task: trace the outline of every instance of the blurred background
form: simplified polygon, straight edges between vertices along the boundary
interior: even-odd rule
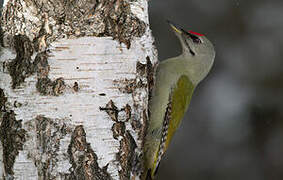
[[[181,48],[177,39],[166,23],[166,18],[181,25],[186,29],[191,30],[205,34],[213,43],[216,49],[216,56],[215,63],[210,74],[196,89],[188,112],[173,140],[172,144],[161,162],[157,180],[274,180],[283,180],[283,34],[283,0],[176,0],[172,1],[156,0],[151,0],[149,9],[151,26],[156,43],[160,60],[175,56],[180,54]]]

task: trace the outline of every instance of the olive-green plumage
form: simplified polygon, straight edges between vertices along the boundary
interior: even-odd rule
[[[176,130],[179,126],[183,117],[189,106],[193,92],[198,83],[207,75],[210,70],[214,60],[215,54],[213,46],[207,38],[199,34],[191,32],[187,32],[170,23],[171,27],[175,32],[181,43],[184,52],[179,56],[162,61],[157,68],[155,86],[149,108],[150,114],[147,131],[145,139],[144,152],[144,162],[145,170],[142,179],[153,179],[161,159],[168,147]]]
[[[186,75],[182,75],[178,80],[176,85],[177,86],[172,89],[172,93],[171,98],[172,104],[171,121],[169,122],[168,135],[167,139],[165,143],[165,149],[167,149],[172,137],[174,133],[177,129],[187,109],[191,99],[193,93],[194,87],[194,86]]]

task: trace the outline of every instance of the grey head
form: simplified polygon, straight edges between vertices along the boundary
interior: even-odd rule
[[[208,55],[213,57],[215,56],[215,52],[213,44],[205,37],[205,35],[191,31],[187,31],[185,30],[179,26],[172,22],[167,20],[171,27],[174,31],[176,35],[179,39],[182,46],[183,52],[184,55],[197,56]]]
[[[205,35],[191,31],[187,31],[170,21],[167,21],[175,33],[179,40],[181,44],[183,53],[178,57],[187,61],[190,67],[188,70],[191,71],[191,76],[195,76],[196,81],[197,83],[200,81],[207,75],[211,68],[213,64],[215,56],[215,52],[213,44],[207,39]],[[193,66],[199,66],[197,67],[192,67]]]

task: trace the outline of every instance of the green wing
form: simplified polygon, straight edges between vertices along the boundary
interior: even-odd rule
[[[181,121],[182,120],[187,109],[190,103],[192,95],[194,90],[194,86],[188,77],[184,75],[182,75],[178,80],[176,87],[173,87],[172,92],[170,96],[171,108],[171,118],[169,119],[168,134],[165,144],[165,152],[168,147],[175,132],[179,126]]]
[[[168,102],[165,113],[163,116],[162,127],[161,131],[153,131],[148,133],[147,136],[149,139],[146,144],[147,149],[146,150],[147,155],[146,164],[150,170],[150,176],[153,178],[158,168],[161,159],[165,151],[166,151],[175,132],[179,126],[182,119],[188,107],[193,93],[194,87],[195,87],[187,76],[183,75],[179,77],[179,78],[176,84],[172,88],[168,98]],[[155,137],[159,137],[159,135],[152,135],[152,132],[156,132],[160,133],[160,139],[156,139]],[[156,149],[156,145],[158,148]],[[153,157],[153,159],[150,158]]]
[[[169,96],[169,102],[166,109],[164,117],[159,148],[155,155],[154,166],[153,164],[154,169],[155,170],[151,172],[153,177],[155,173],[156,173],[159,166],[160,161],[164,153],[167,149],[175,132],[179,126],[182,119],[188,107],[195,87],[186,75],[182,75],[178,80],[175,86],[176,87],[173,87],[171,92]]]

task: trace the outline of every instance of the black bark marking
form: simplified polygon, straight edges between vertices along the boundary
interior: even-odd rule
[[[133,92],[135,89],[136,83],[136,79],[126,79],[122,80],[114,80],[114,84],[118,85],[119,92],[120,90],[122,93],[126,93],[128,94],[133,93]]]
[[[33,45],[26,35],[16,35],[14,38],[14,47],[17,54],[16,58],[11,61],[8,65],[8,71],[12,79],[12,88],[14,89],[20,86],[24,82],[26,78],[32,75],[36,72],[38,81],[37,80],[36,87],[39,93],[43,95],[49,95],[58,96],[64,92],[66,86],[64,82],[63,78],[59,78],[53,81],[48,78],[48,76],[50,69],[47,58],[47,52],[45,51],[37,54],[37,55],[32,63],[31,57],[34,51]]]
[[[126,122],[130,120],[131,118],[132,110],[130,105],[128,104],[126,104],[125,108],[122,109],[125,111],[126,115]]]
[[[146,63],[145,64],[138,62],[136,66],[137,74],[138,74],[137,78],[146,79],[147,82],[147,86],[144,88],[147,88],[148,94],[148,103],[150,103],[152,96],[153,91],[155,83],[155,73],[157,68],[157,64],[152,64],[150,59],[147,55],[146,59]],[[138,132],[138,136],[139,140],[142,140],[142,144],[141,147],[144,148],[146,132],[147,132],[148,124],[148,119],[150,119],[150,109],[148,108],[144,108],[144,107],[142,117],[139,119],[133,118],[131,124],[134,130]],[[143,164],[138,164],[135,166],[137,166],[141,169],[144,169]],[[138,157],[140,161],[144,161],[144,157]]]
[[[49,95],[58,96],[63,93],[66,87],[65,83],[64,82],[63,78],[59,78],[54,81],[52,81],[48,78],[41,78],[43,79],[38,79],[36,86],[36,87],[40,94],[45,95]]]
[[[79,87],[78,82],[74,82],[73,88],[75,92],[78,92],[79,91]]]
[[[123,135],[125,132],[126,127],[124,122],[120,121],[119,122],[118,116],[119,112],[123,111],[124,109],[119,110],[115,105],[113,101],[111,99],[106,105],[105,107],[100,107],[101,112],[102,111],[106,111],[106,112],[109,116],[111,119],[111,120],[115,122],[112,127],[111,129],[113,133],[113,138],[118,139],[119,136],[123,136]]]
[[[99,167],[97,161],[97,156],[92,149],[90,145],[87,141],[86,138],[86,134],[84,129],[82,125],[78,126],[76,126],[75,130],[73,132],[70,145],[69,144],[68,153],[70,158],[70,162],[72,166],[71,174],[69,178],[69,179],[80,180],[111,180],[111,178],[108,172],[107,171],[107,166],[102,168]]]
[[[64,81],[63,78],[58,78],[53,81],[52,80],[48,78],[48,76],[50,69],[47,58],[48,58],[46,51],[39,53],[36,57],[33,64],[37,73],[37,79],[36,88],[38,92],[42,95],[47,95],[58,96],[64,93],[66,86]]]
[[[119,172],[120,179],[124,180],[125,179],[130,179],[130,174],[132,170],[133,166],[132,166],[134,162],[135,158],[135,150],[137,147],[135,141],[128,130],[126,132],[120,142],[120,149],[118,155],[117,153],[117,158],[119,161],[122,168]]]
[[[134,91],[138,88],[142,88],[146,87],[146,84],[140,79],[134,78],[136,79],[128,79],[118,80],[114,80],[114,84],[117,85],[120,92],[130,94],[134,93]]]
[[[136,95],[136,91],[134,91],[138,88],[146,88],[148,91],[148,102],[149,102],[151,98],[154,85],[154,74],[157,66],[152,64],[149,57],[147,55],[146,60],[146,64],[140,63],[142,62],[137,62],[136,66],[137,76],[135,79],[130,80],[126,80],[114,81],[114,83],[116,82],[120,82],[119,89],[121,92],[128,93],[132,93],[134,98]],[[144,139],[144,137],[146,130],[146,125],[148,117],[150,113],[148,109],[147,110],[143,110],[142,118],[138,119],[134,118],[131,119],[131,124],[133,128],[139,135],[139,139]],[[134,104],[135,110],[139,108],[136,102],[134,100]],[[146,83],[142,82],[146,80]]]
[[[125,128],[125,123],[123,122],[118,122],[114,123],[111,129],[113,133],[113,138],[115,138],[117,140],[119,136],[123,136],[125,132],[126,126]]]
[[[0,27],[0,46],[4,47],[2,46],[4,46],[3,37],[3,30],[1,26]],[[0,51],[1,53],[1,49]]]
[[[102,111],[106,111],[107,113],[114,122],[118,122],[118,115],[119,111],[118,108],[117,108],[112,100],[110,100],[106,105],[105,107],[100,107],[99,109]]]
[[[0,88],[0,114],[3,110],[4,113],[6,110],[6,106],[5,106],[7,101],[7,97],[6,97],[4,92],[3,89]]]
[[[0,116],[0,120],[1,124],[0,129],[0,139],[2,143],[3,151],[3,161],[6,177],[13,177],[14,174],[13,169],[16,157],[18,156],[20,150],[23,150],[23,144],[25,143],[26,139],[26,132],[22,127],[22,121],[20,120],[16,120],[14,111],[4,112],[2,110],[3,116]]]
[[[60,152],[60,142],[67,134],[71,134],[72,128],[68,127],[66,123],[62,120],[57,119],[55,120],[40,115],[36,117],[36,118],[25,123],[27,126],[29,132],[36,132],[36,137],[32,135],[27,138],[30,140],[29,138],[35,138],[30,141],[36,140],[36,155],[29,152],[28,154],[28,158],[33,160],[34,163],[37,168],[38,176],[44,179],[56,179],[57,174],[55,173],[58,166],[57,164],[59,160],[58,155],[59,150]]]
[[[148,102],[151,97],[154,84],[154,74],[157,66],[152,64],[149,57],[146,57],[146,63],[137,62],[136,67],[137,76],[132,79],[122,79],[114,80],[113,82],[118,88],[120,92],[128,94],[132,94],[133,102],[133,109],[128,109],[127,106],[121,110],[125,110],[127,119],[130,123],[132,127],[138,135],[138,140],[142,140],[142,148],[144,143],[144,139],[146,132],[149,110],[141,105],[140,104],[140,99],[145,97],[140,93],[140,89],[148,91]],[[139,150],[132,155],[133,156],[129,155],[135,160],[131,161],[128,158],[128,163],[134,163],[130,165],[133,176],[138,176],[142,173],[143,165],[142,160],[143,162],[143,153],[139,154]],[[127,169],[127,165],[123,164],[124,163],[123,158],[119,158],[123,170],[120,171],[120,178],[125,179],[129,178]],[[125,142],[125,133],[122,137],[124,138],[120,142],[120,148],[121,146],[120,152],[124,152],[126,149],[121,147],[127,146]],[[141,108],[143,109],[141,116],[132,116],[131,114],[132,112],[139,113]],[[115,130],[113,133],[114,137],[117,138],[118,134]]]
[[[148,101],[149,100],[151,99],[153,87],[154,87],[154,76],[156,68],[156,65],[153,65],[151,62],[149,57],[147,55],[146,60],[146,64],[143,64],[139,62],[137,62],[136,69],[139,76],[145,77],[147,80],[147,86],[149,93]]]
[[[48,26],[47,21],[48,16],[46,16],[46,14],[41,17],[44,19],[41,25],[41,27],[38,33],[37,35],[36,33],[36,37],[33,40],[34,47],[36,52],[38,52],[45,51],[47,47],[46,39],[48,34],[47,29],[44,27]]]
[[[146,64],[145,64],[138,62],[137,61],[136,68],[136,69],[138,76],[143,77],[145,77],[147,81],[147,86],[149,94],[148,95],[148,101],[150,101],[152,95],[152,91],[154,86],[154,76],[156,68],[156,65],[153,65],[151,62],[149,57],[147,55],[146,60]]]
[[[139,154],[135,150],[137,147],[137,145],[129,130],[126,129],[126,125],[125,125],[131,118],[132,120],[132,109],[130,105],[126,104],[125,107],[119,110],[114,104],[112,100],[110,100],[106,107],[102,108],[100,106],[100,110],[105,110],[110,117],[115,123],[113,125],[111,129],[113,133],[113,138],[117,139],[118,140],[120,136],[121,138],[119,151],[116,156],[122,168],[119,172],[120,179],[124,180],[129,179],[130,179],[131,173],[132,172],[134,176],[136,176],[142,168],[140,168],[142,163],[141,162],[141,155],[137,155]],[[125,119],[118,119],[118,114],[123,111],[126,113]]]
[[[16,52],[16,58],[11,61],[8,65],[8,71],[12,79],[12,88],[14,89],[21,85],[25,80],[25,78],[26,78],[33,74],[34,71],[32,67],[31,57],[34,51],[33,45],[27,36],[23,35],[17,35],[13,37],[14,42],[14,46],[13,46]]]
[[[146,76],[148,83],[148,91],[149,89],[148,101],[150,101],[152,94],[153,89],[154,87],[155,81],[154,77],[156,68],[157,66],[152,64],[149,57],[148,56],[146,57],[147,63],[146,62],[147,67]]]
[[[136,67],[138,75],[144,77],[147,79],[148,98],[148,103],[150,103],[155,83],[155,74],[157,66],[157,64],[152,64],[150,59],[147,55],[146,60],[146,64],[143,64],[139,62],[137,63],[137,67]],[[146,134],[148,126],[148,120],[150,117],[150,110],[149,108],[143,110],[142,122],[139,121],[134,119],[132,121],[132,127],[138,131],[139,135],[139,139],[142,139],[142,147],[144,147],[145,139]]]
[[[22,106],[23,104],[17,101],[14,101],[13,106],[13,107],[18,108]]]
[[[144,126],[141,127],[139,133],[139,138],[142,139],[142,147],[144,147],[144,141],[146,133],[148,126],[148,114],[146,110],[144,108],[143,113],[142,122]]]
[[[132,127],[135,131],[139,130],[142,126],[142,125],[138,120],[134,119],[131,121],[131,125]]]

